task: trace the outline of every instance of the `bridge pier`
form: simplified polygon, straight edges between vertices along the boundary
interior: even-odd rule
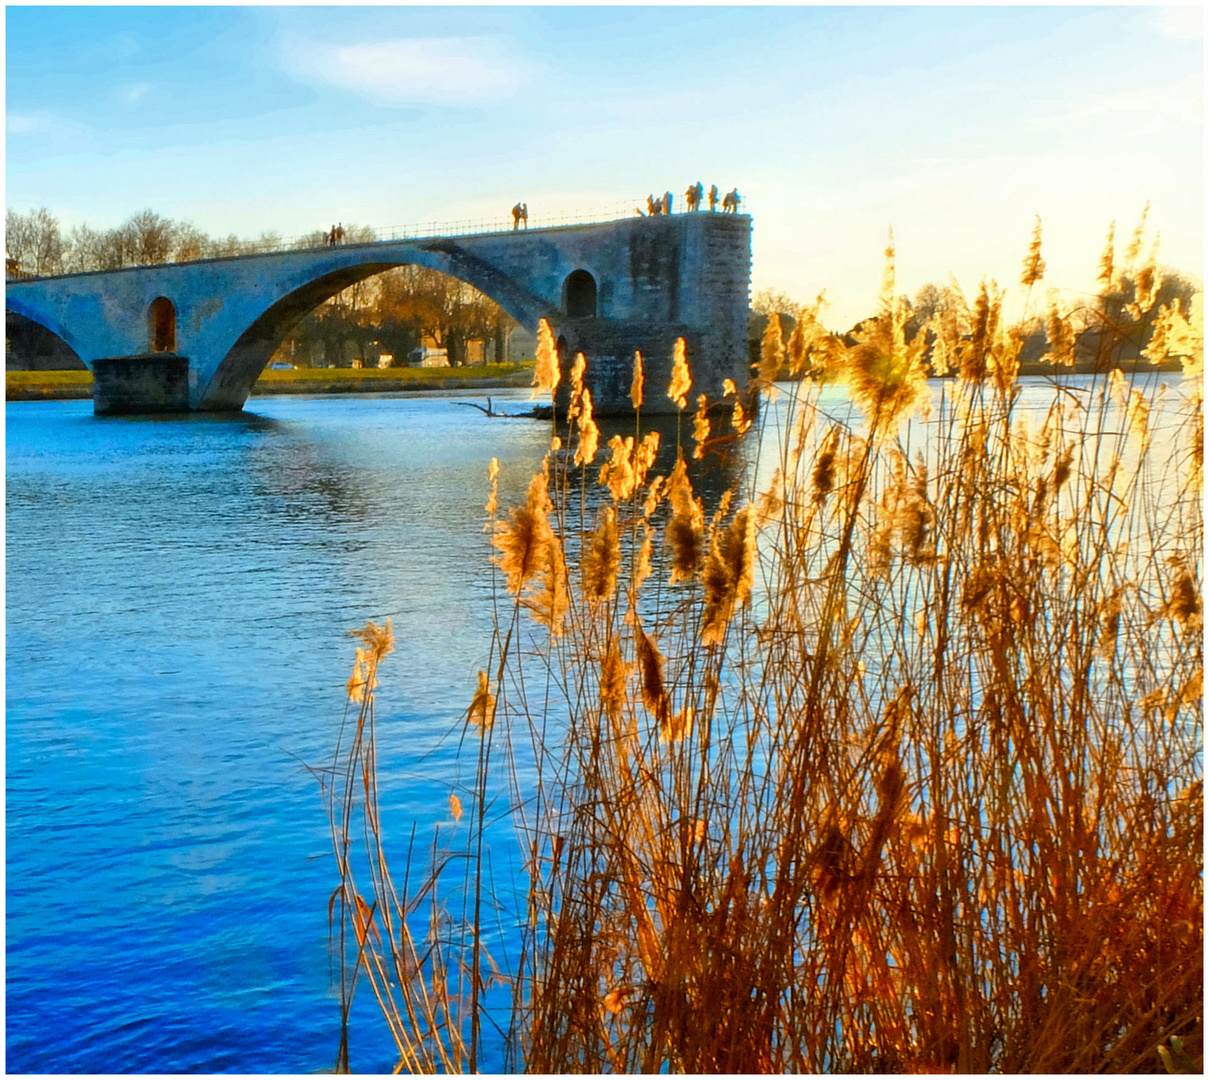
[[[98,358],[93,363],[94,386],[93,391],[94,415],[123,415],[157,413],[181,413],[190,411],[189,394],[189,358],[173,353],[150,353],[130,356]]]
[[[666,393],[671,379],[672,359],[676,340],[683,337],[693,382],[691,393],[693,403],[698,393],[707,393],[712,399],[722,396],[721,380],[732,376],[730,363],[720,375],[713,369],[724,365],[712,364],[703,347],[702,334],[684,326],[654,326],[595,319],[566,320],[554,328],[560,363],[560,381],[556,390],[554,405],[558,417],[564,417],[569,406],[571,367],[578,353],[583,353],[586,361],[585,383],[591,394],[594,416],[624,416],[633,414],[631,391],[635,353],[640,352],[643,359],[644,385],[642,410],[645,415],[675,415],[679,410]]]

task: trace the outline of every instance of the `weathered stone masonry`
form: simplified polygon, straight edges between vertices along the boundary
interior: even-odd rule
[[[666,396],[674,340],[685,338],[693,377],[692,395],[721,396],[723,379],[746,383],[746,323],[750,275],[750,217],[696,213],[561,228],[421,240],[392,241],[7,282],[6,311],[55,333],[96,375],[95,411],[238,410],[281,339],[309,310],[349,285],[397,265],[416,264],[447,273],[482,290],[531,331],[545,317],[554,330],[565,365],[581,350],[588,359],[587,382],[599,415],[631,412],[629,394],[634,350],[642,351],[647,379],[645,411],[669,413],[676,409]]]

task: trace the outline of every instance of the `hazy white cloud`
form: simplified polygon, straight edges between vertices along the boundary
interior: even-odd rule
[[[1057,110],[1037,123],[1069,130],[1073,124],[1093,119],[1118,117],[1130,113],[1142,113],[1154,118],[1173,118],[1199,121],[1203,111],[1203,78],[1198,74],[1166,83],[1146,85],[1142,84],[1126,93],[1106,95],[1096,99],[1090,99],[1071,108]]]
[[[8,112],[6,116],[6,133],[12,135],[23,135],[34,134],[48,129],[50,125],[46,116],[42,114],[22,114]]]
[[[152,89],[151,84],[142,82],[124,85],[118,89],[118,96],[121,101],[128,105],[134,105],[144,97]]]
[[[344,44],[294,40],[285,44],[285,67],[297,77],[347,90],[380,105],[401,106],[423,103],[471,103],[491,99],[516,87],[521,82],[519,63],[509,61],[496,40],[479,37],[427,37]]]
[[[1179,41],[1198,41],[1202,39],[1204,14],[1200,5],[1195,6],[1167,7],[1156,8],[1153,12],[1153,26],[1160,35]]]

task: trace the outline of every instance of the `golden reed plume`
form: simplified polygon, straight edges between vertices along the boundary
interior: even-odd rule
[[[678,338],[674,344],[672,374],[668,390],[668,397],[682,409],[686,407],[688,394],[692,382],[686,355],[686,344],[684,338]]]

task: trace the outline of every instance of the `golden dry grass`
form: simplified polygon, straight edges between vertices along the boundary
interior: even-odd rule
[[[1115,342],[1106,316],[1098,347],[1104,373],[1029,413],[1016,375],[1020,335],[1002,322],[1003,293],[988,282],[972,305],[936,317],[931,353],[958,372],[937,400],[926,382],[924,332],[909,340],[894,292],[891,250],[881,308],[851,346],[821,330],[816,308],[804,310],[788,352],[804,377],[775,425],[758,428],[767,473],[704,505],[681,453],[669,476],[655,475],[641,435],[613,439],[602,471],[580,447],[595,426],[584,409],[556,439],[522,506],[490,521],[503,592],[491,657],[466,714],[479,758],[472,816],[481,846],[490,755],[533,761],[512,769],[512,798],[528,881],[523,953],[511,971],[513,1060],[531,1072],[1144,1072],[1201,1060],[1203,1033],[1203,404],[1200,312],[1164,311],[1147,351],[1152,361],[1180,355],[1188,377],[1177,393],[1112,374]],[[396,1036],[404,1069],[475,1068],[484,981],[478,915],[484,884],[479,846],[472,928],[460,957],[418,958],[377,843],[372,750],[372,674],[362,652],[356,689],[365,687],[353,750],[337,754],[345,801],[334,803],[343,928]],[[374,899],[359,899],[341,826],[361,799]],[[820,405],[820,376],[845,380],[866,421],[854,427],[830,419]],[[1021,279],[1031,289],[1045,271],[1037,231]],[[1105,297],[1136,260],[1103,259]],[[1051,344],[1060,356],[1072,316],[1053,307]],[[783,354],[779,331],[766,339],[765,382]]]

